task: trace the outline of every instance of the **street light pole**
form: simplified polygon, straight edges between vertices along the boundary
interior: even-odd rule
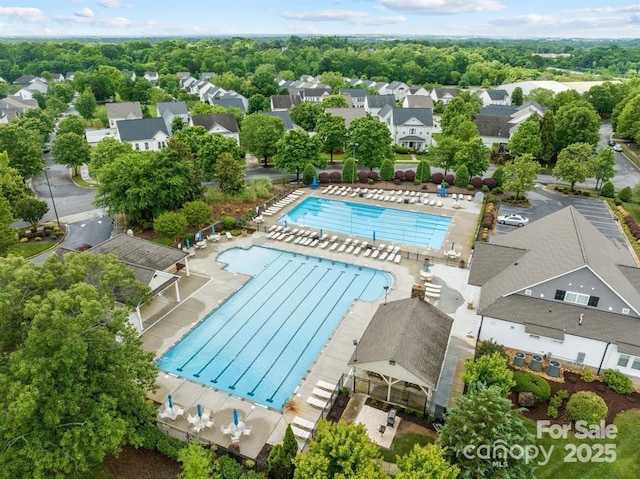
[[[387,285],[383,287],[385,291],[384,301],[384,305],[388,304],[387,303],[387,295],[389,287],[388,285]]]
[[[354,339],[353,342],[353,344],[355,347],[354,362],[356,362],[358,361],[357,357],[357,353],[358,349],[357,350],[358,343],[357,339]]]
[[[60,222],[57,211],[54,198],[53,196],[51,187],[48,175],[48,169],[46,166],[44,169],[45,176],[53,207],[55,215],[58,228],[60,228]]]
[[[356,149],[359,145],[357,142],[353,144],[353,153],[354,169],[352,177],[352,185],[355,181],[355,177],[357,173],[356,158]]]

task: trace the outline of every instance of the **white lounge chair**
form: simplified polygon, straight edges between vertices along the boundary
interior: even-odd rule
[[[347,246],[347,245],[348,244],[344,243],[338,248],[338,252],[344,252]]]
[[[401,262],[401,258],[402,258],[400,254],[396,254],[396,256],[394,261],[397,265],[398,264]]]
[[[315,423],[311,421],[295,416],[293,420],[292,419],[292,424],[308,430],[313,430],[315,426]]]
[[[309,431],[305,430],[293,425],[291,425],[292,432],[295,434],[293,435],[303,440],[307,440],[309,439],[311,435],[311,431]]]
[[[388,254],[386,251],[382,253],[379,257],[380,260],[383,261],[387,258]]]
[[[338,236],[337,235],[333,235],[329,240],[329,242],[333,243],[334,242],[338,239]]]
[[[380,253],[380,251],[381,250],[377,249],[373,251],[373,254],[371,254],[371,258],[377,258]]]
[[[338,243],[336,242],[335,241],[329,249],[329,251],[334,251],[338,247]]]
[[[353,252],[354,248],[354,247],[355,246],[352,245],[348,246],[348,247],[345,252],[347,254],[351,254]]]
[[[225,235],[228,240],[232,240],[233,238],[233,237],[231,233],[227,231],[225,234]]]
[[[324,409],[327,405],[327,401],[325,401],[313,396],[309,396],[306,401],[311,405],[315,407],[320,409]]]
[[[326,390],[319,388],[315,388],[312,390],[312,394],[319,397],[323,399],[330,399],[332,395],[332,393]]]
[[[372,249],[368,248],[364,251],[363,257],[367,257],[370,256]]]
[[[359,255],[361,251],[361,247],[359,245],[353,252],[354,256],[355,256]]]
[[[321,243],[317,246],[321,249],[327,248],[325,247],[330,243],[327,241],[325,241]]]
[[[316,384],[316,388],[317,387],[331,391],[333,391],[336,389],[336,385],[322,380],[318,380]]]

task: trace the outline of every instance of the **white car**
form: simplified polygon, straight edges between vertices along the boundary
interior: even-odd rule
[[[618,152],[622,152],[622,148],[619,144],[615,143],[617,144],[614,144],[612,148],[613,148],[614,151]]]
[[[521,227],[529,223],[529,218],[523,216],[518,214],[508,214],[506,215],[502,215],[498,216],[497,220],[499,224],[504,224],[508,225]]]

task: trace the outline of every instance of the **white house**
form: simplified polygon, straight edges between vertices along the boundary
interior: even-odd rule
[[[458,95],[458,90],[454,88],[434,88],[430,93],[431,98],[433,99],[434,103],[441,101],[443,105],[447,105],[450,101]]]
[[[393,81],[387,84],[381,89],[379,91],[381,95],[393,95],[396,101],[399,102],[403,100],[405,96],[409,93],[409,87],[406,83],[399,81]]]
[[[541,119],[548,109],[534,102],[529,102],[518,107],[502,105],[490,105],[485,107],[481,107],[480,111],[474,116],[473,120],[485,145],[490,146],[494,144],[507,143],[523,121],[533,115],[538,115]]]
[[[131,144],[134,149],[142,151],[158,151],[165,147],[170,135],[163,118],[149,118],[126,120],[120,120],[116,122],[117,135],[117,139],[122,142],[127,142]]]
[[[606,237],[573,207],[570,206],[507,234],[495,236],[491,243],[477,242],[472,261],[469,284],[482,287],[477,311],[481,318],[478,340],[493,340],[510,348],[562,361],[575,366],[590,366],[599,372],[606,369],[618,369],[636,380],[640,380],[640,271],[630,251]]]
[[[351,88],[340,88],[340,95],[345,96],[348,102],[350,102],[353,108],[364,108],[365,100],[367,94],[365,89]]]
[[[364,107],[365,111],[373,116],[378,116],[379,112],[387,105],[392,107],[396,106],[396,101],[394,95],[366,95],[364,103]]]
[[[116,128],[116,123],[121,120],[142,119],[143,116],[140,102],[122,102],[120,103],[106,103],[107,118],[109,119],[109,128]]]
[[[159,76],[158,72],[152,71],[146,71],[144,74],[144,78],[152,84],[154,85],[157,84],[158,78],[159,80]]]
[[[433,126],[433,110],[430,108],[400,108],[387,105],[379,112],[378,117],[386,124],[390,131],[394,145],[406,147],[413,151],[421,151],[428,150],[431,145]]]
[[[484,90],[485,89],[478,91],[478,97],[483,101],[483,106],[494,105],[511,105],[511,98],[509,94],[506,90],[502,89],[492,89]]]
[[[218,134],[228,137],[233,138],[239,146],[239,127],[235,116],[231,113],[221,113],[219,114],[207,114],[193,115],[190,120],[190,126],[203,126],[209,133]]]
[[[170,102],[157,102],[157,115],[164,119],[168,131],[172,134],[171,127],[174,117],[180,117],[184,125],[188,125],[189,121],[189,114],[186,102],[182,101],[174,101]]]

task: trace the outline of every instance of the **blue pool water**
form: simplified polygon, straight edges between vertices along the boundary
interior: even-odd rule
[[[339,201],[317,197],[308,197],[278,220],[289,224],[364,237],[373,239],[375,233],[375,240],[407,244],[436,249],[440,249],[443,243],[450,224],[453,219],[449,216],[420,213],[415,211],[391,208],[365,204]]]
[[[160,369],[279,410],[295,389],[355,299],[373,302],[382,299],[385,287],[392,285],[393,277],[387,272],[314,257],[255,246],[247,250],[236,248],[230,249],[219,255],[218,261],[227,263],[227,270],[254,276],[250,280],[162,357],[157,363]]]

